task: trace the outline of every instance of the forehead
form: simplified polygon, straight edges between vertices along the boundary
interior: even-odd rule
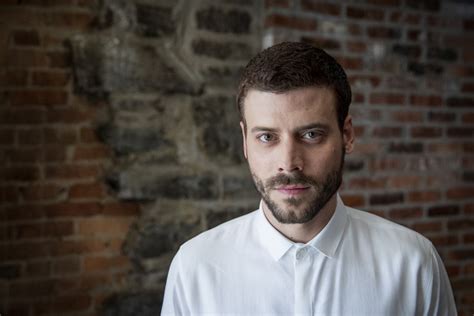
[[[336,98],[333,89],[326,87],[311,87],[294,89],[286,92],[278,93],[257,90],[253,89],[249,91],[244,101],[244,115],[247,125],[279,125],[287,125],[296,124],[303,125],[313,123],[337,124]]]

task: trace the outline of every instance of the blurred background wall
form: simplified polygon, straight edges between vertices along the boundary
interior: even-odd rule
[[[286,40],[309,42],[327,50],[342,63],[352,82],[354,98],[351,110],[357,134],[356,152],[347,157],[342,195],[346,204],[372,212],[412,228],[429,238],[442,256],[452,283],[460,315],[474,314],[474,5],[471,1],[425,0],[389,0],[329,1],[305,0],[136,0],[132,1],[92,0],[5,0],[0,3],[0,307],[1,315],[158,315],[168,266],[177,246],[197,233],[257,208],[258,199],[241,152],[241,140],[234,100],[239,73],[250,57],[266,46]]]

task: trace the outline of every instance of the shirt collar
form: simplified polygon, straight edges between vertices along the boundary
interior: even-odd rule
[[[347,212],[340,196],[337,193],[337,204],[335,212],[326,226],[311,240],[307,244],[328,257],[333,258],[335,255],[337,248],[341,241],[345,230],[347,219]],[[273,258],[277,261],[292,247],[296,244],[296,243],[288,239],[270,224],[263,211],[263,202],[261,200],[257,218],[257,228],[260,240],[263,245],[270,253]]]

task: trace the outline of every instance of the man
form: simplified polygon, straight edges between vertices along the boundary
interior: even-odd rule
[[[241,115],[244,155],[248,162],[253,179],[262,199],[259,209],[201,234],[182,245],[171,265],[166,287],[162,315],[419,315],[456,315],[454,299],[443,264],[432,244],[420,234],[376,216],[344,206],[337,192],[342,180],[344,156],[353,150],[354,134],[351,116],[347,114],[352,95],[345,72],[335,60],[323,51],[303,43],[281,43],[265,50],[252,59],[244,70],[240,84],[237,101]]]

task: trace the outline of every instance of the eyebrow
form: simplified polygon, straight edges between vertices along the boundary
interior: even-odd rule
[[[318,129],[329,130],[330,126],[326,124],[320,123],[312,123],[305,125],[297,127],[292,131],[296,132],[306,130],[314,129]],[[257,126],[250,129],[251,133],[260,132],[264,131],[267,132],[276,132],[280,129],[274,128]]]

